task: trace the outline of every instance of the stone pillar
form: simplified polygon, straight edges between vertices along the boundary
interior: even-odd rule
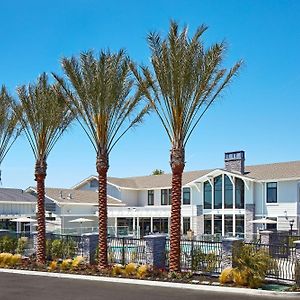
[[[245,206],[246,210],[245,215],[245,241],[250,242],[248,241],[252,241],[254,232],[254,224],[249,222],[253,220],[254,220],[255,214],[255,204],[246,204]]]
[[[163,269],[166,267],[166,239],[166,235],[156,234],[152,234],[154,235],[149,235],[144,237],[146,244],[145,251],[146,249],[146,263],[156,268]]]
[[[295,282],[298,288],[299,286],[300,288],[300,240],[296,240],[298,241],[294,241],[295,247],[295,255],[296,259],[295,264]]]
[[[242,242],[242,239],[241,239],[233,237],[231,238],[226,238],[222,240],[221,260],[222,259],[221,265],[221,269],[224,270],[225,268],[229,268],[233,267],[233,257],[234,251],[238,251],[237,249],[241,246]]]
[[[273,232],[272,231],[264,230],[265,231],[261,231],[259,232],[260,236],[260,240],[261,244],[269,245],[270,243],[270,236]]]
[[[94,264],[95,263],[96,255],[96,251],[98,244],[98,234],[96,233],[91,233],[89,234],[83,234],[82,237],[82,247],[81,252],[83,256],[86,257],[90,264]]]

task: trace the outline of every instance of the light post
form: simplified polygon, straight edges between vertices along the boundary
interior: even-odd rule
[[[295,220],[293,219],[292,218],[289,222],[290,228],[290,235],[292,235],[293,225]]]

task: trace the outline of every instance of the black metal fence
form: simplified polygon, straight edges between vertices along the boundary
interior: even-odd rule
[[[295,268],[297,259],[296,256],[296,249],[294,245],[289,243],[287,244],[271,244],[249,243],[245,244],[252,245],[255,250],[259,250],[261,249],[265,251],[271,258],[272,262],[272,266],[267,273],[267,277],[290,281],[295,281]]]

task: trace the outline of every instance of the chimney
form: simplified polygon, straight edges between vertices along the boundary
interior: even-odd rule
[[[239,173],[243,175],[245,170],[244,171],[245,165],[245,152],[243,151],[236,151],[232,152],[225,152],[225,170],[232,172],[234,172]]]

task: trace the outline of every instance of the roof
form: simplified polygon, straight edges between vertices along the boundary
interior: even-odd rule
[[[0,202],[21,202],[36,203],[36,197],[26,192],[21,189],[5,188],[0,188]]]
[[[171,174],[163,174],[159,175],[155,175],[143,176],[123,178],[108,177],[108,182],[117,186],[121,187],[137,189],[143,189],[152,188],[167,187],[171,186],[171,182],[172,176]],[[207,174],[213,170],[201,170],[199,171],[194,171],[184,172],[182,181],[184,186],[185,185],[194,180]]]
[[[300,177],[300,161],[292,161],[288,162],[283,162],[267,164],[256,165],[248,166],[245,167],[245,176],[247,176],[253,178],[257,180],[288,179],[293,179],[291,178],[299,179]]]
[[[243,176],[247,178],[253,179],[259,181],[279,180],[290,179],[300,179],[300,161],[292,161],[290,162],[284,162],[247,166],[245,166],[245,172]],[[122,178],[112,177],[108,177],[108,183],[115,185],[122,188],[133,189],[147,189],[165,187],[171,187],[172,174],[164,174],[160,175],[155,175],[131,177]],[[183,173],[183,186],[201,177],[206,175],[215,170],[223,170],[221,169],[207,169],[209,170],[189,171]],[[84,184],[89,181],[97,178],[97,176],[91,176],[86,179],[82,181],[78,184],[74,186],[75,190]]]
[[[46,197],[50,198],[61,204],[66,204],[70,203],[74,204],[78,203],[79,204],[93,204],[97,205],[98,203],[98,193],[94,192],[95,191],[76,190],[72,189],[54,188],[46,188],[45,191]],[[107,206],[122,206],[124,205],[121,200],[119,200],[110,196],[108,196]]]

